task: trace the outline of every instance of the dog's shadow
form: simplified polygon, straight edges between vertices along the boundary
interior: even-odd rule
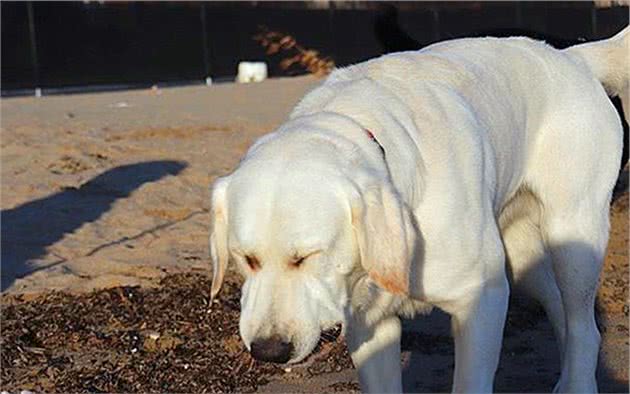
[[[551,326],[542,307],[513,287],[509,310],[505,326],[501,357],[495,380],[495,392],[550,392],[560,376],[560,364],[559,353]],[[403,356],[403,386],[405,392],[449,392],[451,388],[454,368],[454,347],[450,332],[450,316],[436,309],[429,315],[403,321],[403,336],[401,345]],[[627,367],[628,353],[627,346],[620,345],[622,350],[611,348],[614,341],[607,341],[609,335],[618,336],[609,338],[622,341],[627,338],[614,333],[619,320],[628,319],[620,314],[614,315],[598,297],[597,319],[602,337],[602,344],[610,342],[600,350],[597,378],[599,390],[603,392],[628,392],[628,381],[616,378],[610,366],[623,363],[623,368]],[[576,247],[589,248],[582,245]]]
[[[145,183],[157,181],[168,175],[176,175],[186,167],[185,163],[174,161],[150,161],[116,167],[99,175],[77,188],[68,188],[46,197],[28,202],[14,208],[1,211],[1,291],[7,289],[19,278],[24,277],[40,270],[50,268],[66,261],[62,258],[53,262],[36,264],[32,262],[47,255],[47,248],[85,224],[96,220],[109,210],[116,200],[127,197]]]

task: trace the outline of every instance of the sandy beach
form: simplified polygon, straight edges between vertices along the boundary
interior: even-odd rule
[[[2,100],[2,263],[2,291],[28,293],[54,289],[58,290],[79,291],[118,285],[149,284],[166,273],[194,269],[208,270],[207,238],[209,186],[215,177],[230,171],[254,139],[274,129],[287,115],[292,106],[317,81],[313,77],[273,80],[254,86],[231,84],[137,91]]]

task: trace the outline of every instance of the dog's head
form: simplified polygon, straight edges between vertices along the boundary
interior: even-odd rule
[[[214,272],[211,293],[213,297],[218,293],[229,261],[234,262],[246,280],[242,289],[240,326],[241,338],[256,359],[282,363],[300,361],[314,349],[323,330],[343,321],[359,283],[369,283],[389,294],[406,295],[409,290],[409,266],[416,248],[416,234],[409,212],[388,182],[370,181],[370,176],[349,178],[340,172],[338,164],[328,162],[335,158],[325,153],[304,152],[278,160],[278,150],[260,148],[257,153],[243,161],[234,173],[215,182],[212,193],[212,227],[210,246]]]

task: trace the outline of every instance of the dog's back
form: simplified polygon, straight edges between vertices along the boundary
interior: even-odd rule
[[[610,40],[558,50],[542,42],[526,38],[477,38],[453,40],[432,45],[422,50],[390,54],[353,66],[335,71],[324,84],[305,97],[294,111],[292,117],[323,111],[339,112],[364,121],[393,152],[398,152],[393,128],[372,119],[383,119],[389,108],[399,112],[402,106],[413,116],[414,129],[409,136],[420,150],[429,143],[432,147],[430,152],[438,152],[435,158],[423,156],[428,163],[441,161],[439,155],[451,150],[468,151],[481,133],[485,135],[486,149],[497,153],[498,188],[499,192],[495,209],[499,209],[520,186],[526,173],[527,158],[544,133],[556,133],[557,138],[566,138],[555,131],[566,127],[566,118],[583,125],[582,118],[604,117],[615,123],[617,116],[599,83],[604,85],[609,92],[620,92],[627,83],[626,50],[620,43],[624,42],[627,30]],[[407,149],[409,140],[400,136],[402,150]],[[391,129],[384,135],[378,135],[383,126]],[[396,158],[390,155],[391,165],[396,167]],[[393,176],[397,183],[395,170]]]

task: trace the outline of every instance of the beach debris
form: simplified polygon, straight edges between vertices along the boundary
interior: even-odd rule
[[[265,48],[267,55],[273,55],[284,51],[289,56],[280,61],[280,68],[289,72],[291,68],[299,67],[317,76],[324,76],[329,74],[335,68],[335,62],[329,57],[321,55],[319,51],[306,48],[299,44],[293,36],[277,31],[271,31],[265,26],[259,26],[259,32],[252,38]]]
[[[12,394],[17,394],[21,388],[39,392],[252,392],[268,383],[273,376],[286,374],[283,366],[259,362],[251,357],[239,336],[240,286],[234,279],[227,281],[221,296],[221,303],[215,304],[210,315],[206,313],[209,298],[210,280],[207,274],[189,273],[165,276],[158,288],[122,287],[96,291],[86,294],[49,293],[27,302],[18,298],[3,302],[2,353],[1,388]],[[309,376],[352,367],[345,344],[335,343],[336,351],[310,365],[310,370],[291,365],[291,376]]]
[[[62,155],[59,159],[52,163],[47,166],[47,168],[51,173],[58,174],[75,174],[86,170],[91,167],[83,161],[75,157],[67,155]]]
[[[120,101],[122,102],[113,103],[108,106],[111,108],[128,108],[132,107],[132,105],[125,101]]]

